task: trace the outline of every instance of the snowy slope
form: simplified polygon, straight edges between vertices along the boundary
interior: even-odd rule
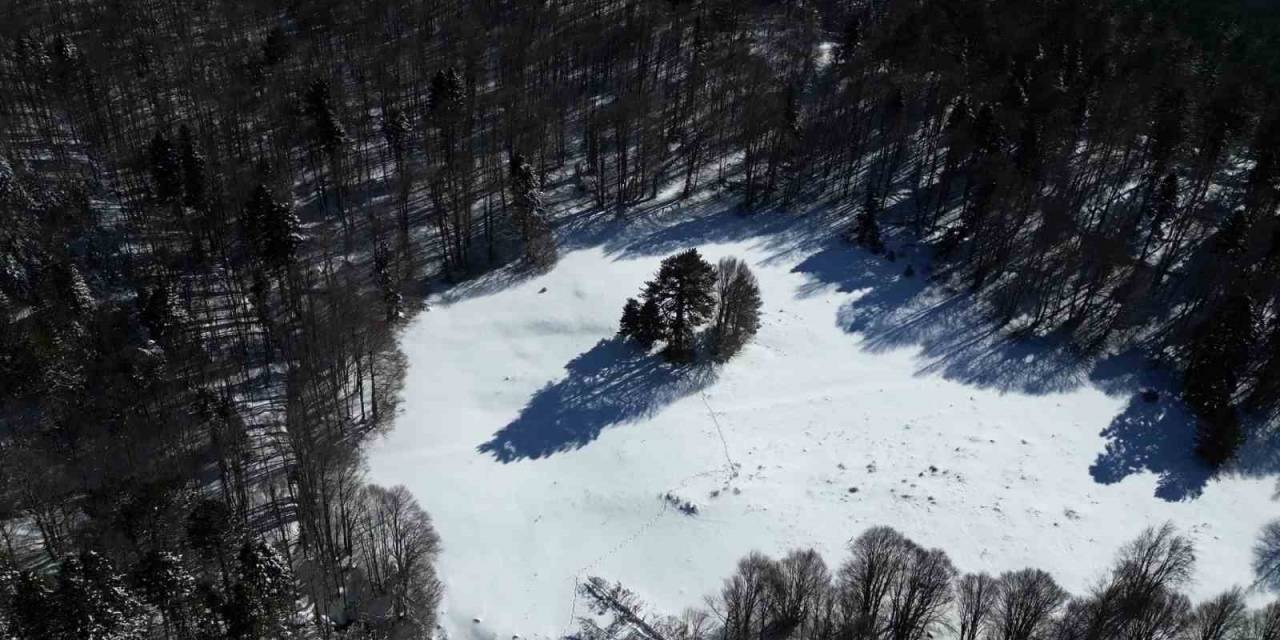
[[[1134,395],[1147,376],[1122,358],[1082,372],[1040,345],[1002,346],[978,320],[967,299],[923,290],[920,278],[895,277],[904,268],[837,244],[782,251],[760,237],[699,247],[710,261],[730,253],[747,259],[761,280],[766,312],[760,333],[738,358],[720,369],[675,370],[612,338],[621,304],[655,271],[661,256],[619,247],[571,250],[551,273],[505,286],[464,288],[437,299],[403,332],[402,347],[410,361],[402,413],[394,432],[370,450],[371,475],[377,483],[407,485],[433,516],[446,547],[439,563],[447,588],[442,621],[451,638],[554,637],[585,611],[574,599],[574,580],[592,574],[623,582],[659,610],[675,613],[717,589],[738,558],[754,549],[778,556],[793,547],[814,547],[836,565],[847,541],[871,525],[891,524],[923,545],[944,547],[960,569],[998,571],[1033,565],[1050,570],[1067,588],[1079,593],[1099,575],[1119,546],[1146,526],[1171,519],[1200,545],[1196,597],[1250,581],[1250,546],[1261,526],[1278,514],[1271,499],[1274,480],[1260,473],[1210,481],[1187,453],[1190,425],[1168,394],[1149,404]],[[686,516],[662,496],[696,503],[698,514]],[[667,238],[662,253],[680,248],[680,240]]]

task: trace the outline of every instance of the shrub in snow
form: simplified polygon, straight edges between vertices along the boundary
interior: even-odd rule
[[[690,501],[672,493],[668,492],[663,497],[664,501],[686,515],[697,515],[699,511],[698,507]]]

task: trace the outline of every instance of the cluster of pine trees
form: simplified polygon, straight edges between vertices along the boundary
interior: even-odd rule
[[[629,297],[623,308],[618,336],[632,339],[648,349],[660,341],[666,344],[662,353],[672,362],[685,363],[693,361],[697,354],[696,329],[710,321],[706,334],[711,355],[718,362],[728,361],[756,332],[759,325],[761,301],[759,287],[754,275],[743,261],[732,257],[722,258],[715,267],[705,261],[696,249],[689,249],[664,259],[655,278],[644,285],[639,301]]]
[[[596,617],[580,618],[580,640],[751,640],[793,638],[799,640],[922,640],[941,636],[961,640],[1269,640],[1280,638],[1280,602],[1250,612],[1242,590],[1235,588],[1195,605],[1180,591],[1188,586],[1196,561],[1192,543],[1169,525],[1148,529],[1121,549],[1112,567],[1085,595],[1072,596],[1046,572],[1032,568],[989,574],[961,574],[942,550],[924,548],[887,526],[869,529],[850,542],[845,560],[833,571],[814,550],[796,550],[777,560],[755,552],[741,560],[718,594],[707,598],[708,608],[687,610],[680,616],[649,615],[638,597],[623,586],[592,577],[579,588]]]

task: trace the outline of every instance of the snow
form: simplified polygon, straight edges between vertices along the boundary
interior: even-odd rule
[[[1047,342],[1000,342],[968,299],[901,275],[907,261],[891,263],[837,243],[782,244],[766,233],[687,233],[678,230],[654,232],[646,244],[569,245],[556,269],[542,276],[504,281],[502,274],[434,296],[402,334],[402,348],[410,361],[397,428],[369,451],[370,475],[378,484],[406,484],[432,516],[445,544],[439,565],[446,588],[441,624],[451,638],[555,637],[568,631],[585,608],[574,597],[576,581],[594,575],[624,582],[658,611],[676,613],[717,590],[738,559],[753,549],[778,556],[795,547],[814,547],[833,565],[843,560],[846,542],[872,525],[891,525],[922,544],[944,548],[961,570],[997,572],[1031,566],[1047,569],[1076,594],[1098,579],[1120,545],[1148,526],[1170,520],[1198,542],[1199,564],[1192,595],[1199,598],[1251,580],[1251,545],[1262,526],[1274,516],[1273,479],[1261,470],[1211,480],[1189,455],[1190,421],[1165,389],[1150,403],[1138,391],[1168,383],[1121,355],[1089,367],[1074,366]],[[739,356],[723,367],[674,369],[613,338],[621,304],[655,271],[663,254],[694,245],[710,260],[733,254],[748,260],[760,279],[766,309],[760,334]]]

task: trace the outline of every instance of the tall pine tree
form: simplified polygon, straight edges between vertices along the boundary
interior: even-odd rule
[[[1210,318],[1197,327],[1191,343],[1190,357],[1184,377],[1183,397],[1199,419],[1196,446],[1197,453],[1214,468],[1221,466],[1233,456],[1243,439],[1234,399],[1242,370],[1247,366],[1250,346],[1253,340],[1252,302],[1246,296],[1234,295],[1224,301]]]
[[[694,329],[707,321],[715,307],[714,291],[716,275],[714,267],[705,261],[695,248],[665,258],[655,279],[647,283],[644,293],[646,302],[653,301],[664,329],[663,336],[667,340],[666,356],[674,362],[688,362],[694,358]]]

